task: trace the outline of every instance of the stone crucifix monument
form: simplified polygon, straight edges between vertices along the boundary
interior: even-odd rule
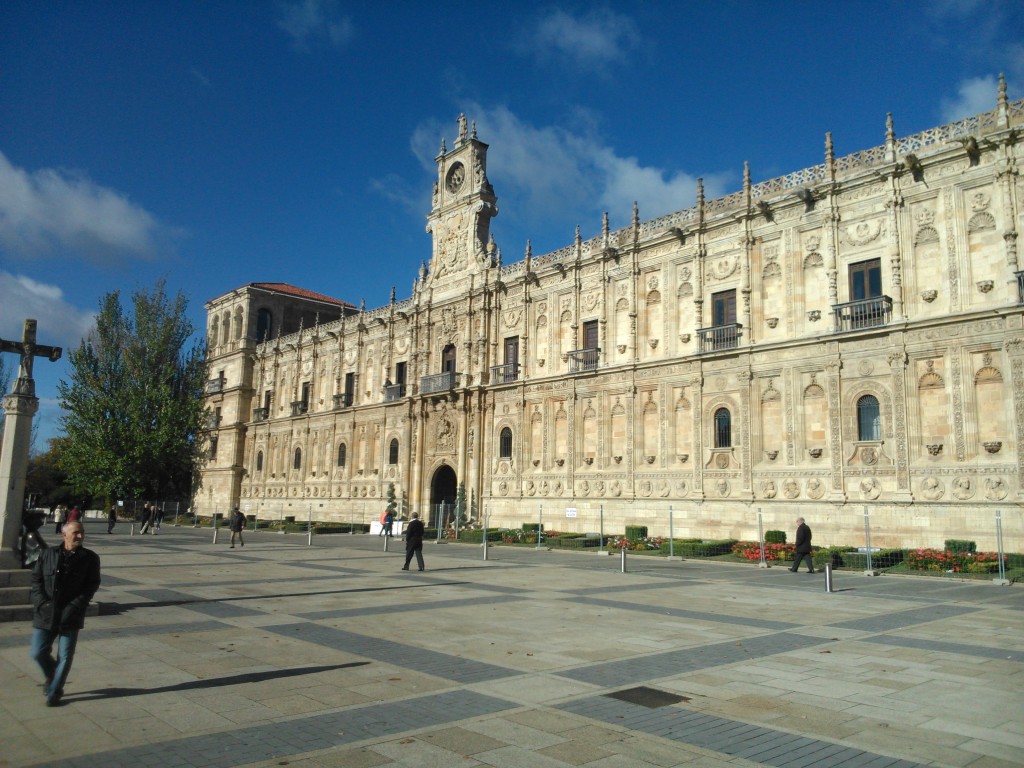
[[[5,419],[2,449],[0,456],[0,484],[3,490],[3,501],[0,534],[0,570],[16,569],[22,567],[16,549],[20,534],[25,492],[25,484],[28,465],[32,418],[38,410],[39,402],[35,395],[35,386],[32,373],[35,356],[47,357],[51,361],[58,361],[62,354],[61,348],[36,344],[36,319],[26,319],[22,338],[19,342],[0,339],[0,352],[14,352],[21,356],[19,372],[11,391],[3,400]]]

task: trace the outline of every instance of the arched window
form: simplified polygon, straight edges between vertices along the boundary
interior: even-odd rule
[[[302,452],[300,447],[296,447],[294,452],[293,463],[293,469],[297,470],[301,468]]]
[[[256,472],[261,473],[263,469],[263,451],[258,451],[256,459]]]
[[[512,432],[510,428],[506,427],[500,431],[499,448],[499,458],[512,458]]]
[[[398,464],[399,452],[399,441],[396,439],[392,439],[389,445],[389,456],[388,461],[389,465],[394,465]]]
[[[731,415],[728,409],[723,407],[718,409],[714,415],[714,446],[717,448],[731,448]]]
[[[337,467],[345,467],[346,463],[347,451],[346,445],[342,443],[338,445],[337,460]]]
[[[881,427],[879,401],[872,395],[866,395],[857,400],[857,411],[858,441],[881,441]]]
[[[257,316],[256,339],[258,342],[262,342],[269,338],[272,326],[272,315],[269,309],[263,309],[258,310]]]

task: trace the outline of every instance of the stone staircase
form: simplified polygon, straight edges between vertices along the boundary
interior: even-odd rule
[[[30,595],[32,570],[28,569],[19,569],[15,570],[0,570],[0,623],[19,621],[30,621],[32,617],[32,609]]]

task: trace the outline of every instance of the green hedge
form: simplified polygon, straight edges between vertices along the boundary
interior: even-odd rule
[[[770,530],[765,532],[764,539],[766,544],[786,544],[786,532],[779,530]]]
[[[535,533],[538,528],[538,522],[529,522],[521,524],[521,531],[529,533],[531,532]]]
[[[483,539],[483,529],[470,529],[468,530],[460,530],[458,541],[466,543],[482,543]],[[487,538],[488,542],[501,542],[501,534],[500,530],[490,528],[487,532]]]
[[[673,539],[673,551],[675,555],[686,557],[713,557],[730,554],[737,540],[733,539],[723,540],[690,539]],[[669,542],[666,540],[660,544],[659,551],[663,554],[669,554]]]
[[[573,550],[594,548],[597,549],[601,540],[599,537],[589,537],[581,534],[568,536],[550,537],[545,539],[545,544],[552,548],[556,548]]]
[[[974,553],[977,551],[976,542],[968,540],[949,539],[944,542],[944,551],[955,552]]]
[[[882,549],[877,552],[871,553],[871,560],[872,568],[889,568],[897,565],[903,561],[906,551],[902,549]],[[854,551],[837,553],[838,561],[833,561],[834,566],[854,570],[867,570],[867,553]]]
[[[648,534],[648,527],[646,526],[630,525],[625,527],[625,539],[632,541],[647,538]]]

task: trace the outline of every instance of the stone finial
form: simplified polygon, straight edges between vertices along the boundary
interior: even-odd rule
[[[496,267],[500,270],[502,266],[502,256],[500,248],[495,247],[494,254],[495,263]]]
[[[459,130],[458,139],[460,144],[467,139],[467,121],[464,113],[460,113],[457,119]]]
[[[697,182],[697,198],[698,220],[699,223],[703,223],[705,216],[705,201],[703,180],[702,177],[698,177]]]
[[[421,281],[426,279],[427,272],[427,268],[425,262],[426,261],[421,260],[421,266],[419,272],[419,278]]]
[[[999,73],[999,80],[997,106],[997,122],[999,126],[1003,128],[1008,127],[1009,122],[1007,90],[1005,77],[1004,73]]]
[[[609,236],[609,216],[607,211],[603,213],[602,220],[602,236],[604,240],[605,244],[607,244]]]
[[[390,303],[393,304],[396,302],[396,290],[395,286],[391,286],[390,299]]]
[[[442,136],[441,140],[440,149],[440,153],[441,155],[445,155],[447,150],[446,147],[446,143],[444,137]]]
[[[892,113],[888,111],[886,121],[886,142],[891,143],[895,141],[895,137],[894,122]]]
[[[634,229],[639,229],[639,213],[638,202],[634,200],[633,207],[633,217],[632,222]]]
[[[488,253],[493,254],[496,249],[496,242],[493,233],[490,232],[488,242],[486,247]]]
[[[477,131],[476,124],[475,120],[471,122],[471,127],[470,138],[476,141],[477,137]]]
[[[576,225],[575,232],[575,243],[578,248],[582,242],[581,235],[581,230],[580,225]]]
[[[362,314],[363,313],[365,312],[365,299],[361,297],[360,303],[359,310]]]
[[[833,141],[831,132],[826,132],[825,151],[826,170],[830,180],[835,181],[835,162]]]

